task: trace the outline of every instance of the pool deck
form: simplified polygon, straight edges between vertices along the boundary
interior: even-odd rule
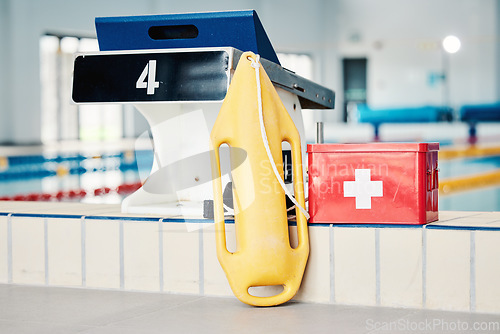
[[[498,315],[409,309],[316,304],[299,302],[290,302],[278,307],[258,308],[248,306],[233,298],[227,298],[171,294],[159,294],[132,292],[9,285],[0,285],[0,332],[12,334],[71,334],[75,333],[96,334],[116,334],[213,333],[290,333],[346,333],[464,333],[467,327],[471,333],[500,333],[500,321]],[[475,325],[486,330],[473,330]]]
[[[22,202],[0,201],[0,283],[23,286],[68,287],[129,292],[151,292],[160,294],[184,294],[202,297],[234,297],[216,257],[214,224],[212,220],[121,214],[119,205],[47,202]],[[377,224],[335,225],[331,224],[309,225],[310,255],[300,290],[294,298],[295,302],[374,307],[384,307],[478,313],[500,314],[500,212],[446,212],[440,212],[440,221],[425,225],[389,225]],[[226,224],[226,237],[228,250],[233,252],[236,248],[234,224]],[[296,243],[296,225],[290,227],[290,244]]]

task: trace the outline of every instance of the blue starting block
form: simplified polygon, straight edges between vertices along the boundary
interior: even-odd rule
[[[252,10],[245,11],[214,12],[119,17],[97,17],[95,23],[100,51],[123,50],[158,49],[213,47],[232,47],[244,51],[251,51],[272,62],[280,64],[277,56],[256,12]]]
[[[470,105],[465,105],[461,107],[460,112],[460,116],[462,121],[468,123],[469,127],[469,143],[473,144],[477,142],[477,131],[476,127],[477,123],[482,122],[500,122],[500,102],[490,104]]]
[[[469,105],[465,105],[461,107],[460,113],[462,121],[470,123],[485,122],[500,122],[500,102],[491,104]]]
[[[96,29],[100,51],[96,52],[76,54],[74,62],[72,99],[77,104],[133,104],[143,115],[149,123],[154,143],[154,160],[151,172],[141,188],[122,201],[122,212],[199,218],[204,216],[204,204],[213,198],[209,137],[240,57],[244,51],[251,51],[261,56],[261,63],[300,134],[303,164],[307,164],[305,133],[301,109],[334,109],[335,94],[332,90],[301,77],[282,67],[255,11],[234,11],[230,12],[179,14],[96,18]],[[230,179],[229,174],[224,172],[222,178],[223,185],[227,185]],[[283,142],[283,151],[290,150],[290,143]],[[229,151],[226,157],[229,162]]]
[[[451,108],[429,106],[406,108],[373,109],[364,104],[357,105],[358,117],[358,121],[361,123],[369,123],[374,126],[375,140],[379,141],[379,128],[381,124],[386,123],[429,123],[443,121],[451,121],[453,117]]]

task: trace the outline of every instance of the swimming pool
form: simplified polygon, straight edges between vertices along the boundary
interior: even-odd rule
[[[0,199],[19,200],[52,200],[75,201],[106,203],[119,203],[124,196],[134,191],[140,186],[141,178],[150,172],[153,161],[153,151],[145,150],[143,151],[127,151],[108,154],[90,156],[79,154],[12,156],[2,158],[0,162]]]
[[[439,205],[439,210],[468,211],[500,211],[500,186],[481,187],[473,188],[469,190],[448,194],[440,194]],[[451,178],[463,177],[465,179],[470,176],[479,175],[491,172],[496,172],[500,171],[500,156],[492,156],[488,157],[468,158],[445,160],[439,162],[440,174],[440,180],[445,180]]]
[[[448,211],[500,211],[500,187],[492,187],[490,188],[484,188],[476,190],[472,190],[444,196],[440,195],[439,202],[439,210]]]
[[[126,151],[97,155],[72,154],[46,155],[35,155],[0,157],[0,199],[20,200],[79,201],[84,202],[118,204],[124,197],[137,189],[149,174],[153,161],[153,150],[138,150],[136,151]],[[448,194],[440,194],[439,205],[439,210],[464,211],[500,211],[500,187],[496,186]],[[441,181],[450,178],[466,176],[493,171],[500,170],[500,156],[440,160],[439,164]]]

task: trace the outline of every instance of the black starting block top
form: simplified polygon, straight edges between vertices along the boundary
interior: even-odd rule
[[[273,84],[297,95],[303,109],[333,109],[335,96],[333,91],[299,76],[280,66],[277,56],[255,11],[222,12],[96,18],[96,28],[100,52],[94,53],[77,54],[74,63],[73,92],[73,101],[77,103],[133,103],[168,102],[223,101],[228,88],[231,74],[235,68],[243,51],[251,51],[261,56],[261,62]]]

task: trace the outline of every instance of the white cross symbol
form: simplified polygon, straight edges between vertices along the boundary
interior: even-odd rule
[[[355,181],[344,181],[344,197],[355,197],[356,209],[371,209],[371,197],[383,197],[383,181],[371,181],[371,169],[355,169]]]

